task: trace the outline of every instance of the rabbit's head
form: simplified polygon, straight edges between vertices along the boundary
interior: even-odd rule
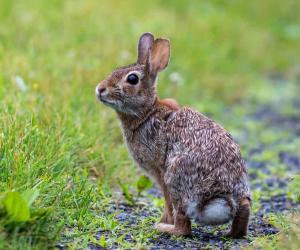
[[[105,79],[98,84],[96,88],[96,95],[100,101],[118,111],[122,113],[138,116],[150,109],[156,100],[156,88],[155,83],[158,72],[162,71],[168,64],[170,53],[170,45],[169,40],[161,38],[155,39],[151,33],[144,33],[140,38],[138,44],[138,53],[137,62],[131,65],[119,68],[115,70]]]

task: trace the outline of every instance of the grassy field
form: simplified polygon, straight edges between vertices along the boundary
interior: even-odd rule
[[[120,223],[109,210],[111,205],[121,199],[120,188],[125,195],[126,201],[130,202],[136,194],[137,181],[142,182],[142,189],[149,185],[140,179],[141,173],[133,164],[124,145],[116,116],[113,111],[99,104],[94,97],[94,88],[113,68],[134,62],[136,58],[136,43],[141,32],[150,31],[156,35],[171,38],[172,54],[169,68],[160,76],[158,89],[161,97],[173,97],[183,105],[190,105],[209,115],[227,128],[240,142],[245,156],[257,141],[255,133],[260,131],[263,143],[270,145],[280,138],[286,137],[289,131],[272,132],[264,130],[259,123],[245,122],[241,118],[272,102],[281,107],[284,114],[295,117],[299,116],[288,102],[281,102],[281,94],[288,98],[295,95],[300,81],[299,59],[300,51],[300,2],[295,0],[237,1],[169,1],[164,0],[144,1],[133,0],[125,1],[70,0],[66,1],[18,1],[0,0],[0,249],[42,249],[62,245],[72,249],[85,248],[90,244],[109,248],[115,243],[121,248],[146,248],[150,237],[160,237],[150,226],[157,218],[150,217],[140,221],[139,227],[127,228],[125,223]],[[280,247],[285,240],[291,239],[291,246],[299,239],[299,215],[287,215],[280,219],[269,216],[270,221],[282,231],[274,237],[260,237],[251,239],[250,247],[264,246],[265,248]],[[298,203],[300,188],[298,182],[293,182],[288,195]],[[299,136],[292,143],[284,146],[294,154],[300,153]],[[258,161],[267,161],[273,158],[274,151],[272,147],[260,155]],[[260,196],[269,194],[254,190],[254,205],[258,207]],[[111,231],[109,238],[94,236],[101,230]],[[131,229],[135,239],[129,242],[125,237]],[[243,133],[247,129],[253,137],[243,140]],[[161,209],[161,199],[153,199],[153,204]],[[280,163],[274,160],[275,171],[270,174],[278,173]],[[285,83],[271,84],[271,79]],[[233,109],[229,118],[226,108]]]

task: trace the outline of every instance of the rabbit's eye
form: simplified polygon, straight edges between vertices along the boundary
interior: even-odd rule
[[[130,73],[127,77],[126,81],[131,84],[134,85],[136,85],[139,81],[139,79],[137,75],[133,73],[131,75]]]

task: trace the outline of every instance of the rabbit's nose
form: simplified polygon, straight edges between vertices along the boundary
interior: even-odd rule
[[[104,87],[98,87],[98,91],[99,95],[103,94],[105,92],[106,88]]]
[[[96,89],[96,95],[99,97],[101,97],[104,93],[106,90],[106,88],[105,87],[97,86]]]

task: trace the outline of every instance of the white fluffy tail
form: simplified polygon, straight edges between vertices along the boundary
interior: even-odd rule
[[[189,218],[193,219],[200,224],[207,225],[219,225],[224,224],[230,221],[233,217],[232,210],[228,203],[225,199],[219,198],[215,198],[207,203],[200,212],[199,208],[198,203],[194,202],[190,202],[189,204],[186,212],[189,217]]]

